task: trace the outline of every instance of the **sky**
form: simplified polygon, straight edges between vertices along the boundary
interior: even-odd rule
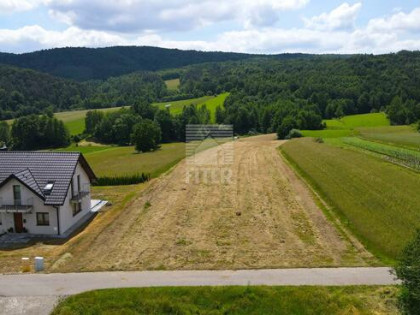
[[[395,52],[402,50],[420,50],[420,0],[358,0],[354,1],[326,0],[145,0],[0,0],[0,52],[22,53],[43,49],[62,47],[103,47],[121,45],[141,45],[210,51],[227,51],[270,54],[291,52],[314,53],[370,53],[377,54]]]

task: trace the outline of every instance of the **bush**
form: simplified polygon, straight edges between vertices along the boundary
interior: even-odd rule
[[[150,174],[141,173],[141,174],[128,175],[120,176],[109,177],[105,176],[103,177],[99,177],[95,183],[94,182],[94,186],[111,186],[130,185],[142,183],[150,180]]]
[[[288,139],[296,138],[300,138],[303,137],[303,136],[300,130],[296,129],[292,129],[285,138]]]
[[[395,268],[396,274],[401,281],[402,279],[402,288],[399,302],[402,312],[408,314],[420,314],[420,229],[418,229],[415,237],[406,247],[403,251],[401,260]]]
[[[316,137],[318,138],[315,138],[315,142],[320,143],[324,143],[324,142],[323,138],[320,137]]]

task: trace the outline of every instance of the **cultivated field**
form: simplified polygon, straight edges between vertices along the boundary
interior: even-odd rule
[[[415,130],[414,126],[387,126],[389,127],[366,128],[360,128],[358,129],[360,136],[368,140],[377,141],[393,145],[405,147],[412,149],[420,150],[420,133]]]
[[[225,184],[185,183],[186,165],[184,160],[174,169],[162,177],[155,180],[130,203],[115,215],[112,221],[94,236],[81,242],[82,246],[77,245],[77,240],[71,241],[74,245],[64,248],[58,263],[54,264],[53,270],[62,271],[162,269],[214,269],[292,267],[339,266],[369,265],[375,261],[355,240],[350,241],[333,227],[313,200],[311,194],[280,157],[276,148],[280,143],[272,135],[249,138],[235,142],[235,159],[233,167],[233,182]],[[220,146],[198,154],[196,158],[205,161],[220,153]]]
[[[420,176],[415,172],[406,168],[392,164],[380,157],[351,149],[342,148],[325,143],[323,144],[317,143],[312,139],[308,138],[291,141],[282,146],[282,150],[290,160],[296,163],[297,167],[331,206],[334,210],[363,241],[371,251],[389,261],[396,258],[406,243],[412,238],[415,228],[420,226],[420,213],[418,209],[420,198],[418,191],[420,184]]]

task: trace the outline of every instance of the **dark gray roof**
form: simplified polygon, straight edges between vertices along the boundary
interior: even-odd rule
[[[0,151],[0,187],[12,178],[19,180],[35,193],[43,199],[46,205],[62,205],[65,201],[72,177],[79,161],[91,180],[95,180],[95,175],[81,153],[77,152],[36,152]],[[48,182],[55,182],[52,191],[48,194],[44,194],[43,189]]]

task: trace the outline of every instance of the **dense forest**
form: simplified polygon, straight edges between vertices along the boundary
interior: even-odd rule
[[[158,74],[150,72],[138,72],[102,81],[91,81],[80,83],[70,80],[63,79],[31,70],[8,66],[0,65],[0,120],[6,120],[32,114],[40,114],[48,112],[56,112],[74,109],[111,107],[128,105],[132,105],[137,99],[144,99],[151,103],[165,96],[169,95],[163,80]]]
[[[401,52],[400,53],[380,56],[354,56],[350,58],[322,57],[315,57],[311,59],[299,59],[284,61],[275,61],[271,60],[202,65],[189,67],[181,76],[181,91],[197,96],[214,94],[223,91],[230,91],[231,95],[227,100],[225,106],[224,120],[233,123],[238,116],[247,114],[251,125],[265,132],[267,126],[259,126],[253,123],[255,114],[261,119],[263,115],[274,117],[278,109],[288,107],[292,103],[295,109],[309,108],[325,118],[332,118],[352,114],[386,111],[394,124],[410,124],[420,119],[420,52]]]
[[[181,115],[173,117],[166,111],[159,111],[149,104],[158,101],[168,101],[231,92],[223,107],[216,109],[216,122],[234,125],[236,134],[277,132],[280,138],[285,138],[292,129],[323,129],[322,119],[340,117],[344,115],[385,111],[393,124],[410,124],[420,120],[420,52],[402,52],[395,54],[382,55],[326,56],[292,55],[282,58],[255,57],[242,60],[219,62],[208,62],[152,72],[141,71],[107,79],[80,82],[54,77],[50,75],[9,66],[0,66],[0,119],[8,119],[30,114],[48,114],[54,111],[79,108],[91,109],[118,106],[132,106],[131,112],[105,115],[100,124],[88,132],[102,142],[125,144],[131,143],[131,134],[135,125],[142,119],[148,119],[159,123],[162,141],[183,140],[183,126],[188,123],[207,123],[209,115],[206,108],[186,107]],[[179,90],[168,90],[164,82],[167,78],[180,78]],[[125,132],[118,131],[126,122],[130,127]],[[162,58],[162,64],[170,65],[170,61]]]
[[[81,107],[81,101],[87,98],[89,93],[86,87],[78,83],[62,79],[49,75],[26,69],[0,65],[0,120],[3,120],[46,111],[59,111],[71,109],[73,107]]]
[[[68,78],[81,81],[96,79],[103,80],[114,76],[118,76],[138,71],[155,71],[165,69],[182,67],[188,65],[209,62],[219,62],[233,60],[240,60],[255,57],[255,55],[236,53],[191,51],[186,51],[175,49],[169,49],[154,47],[125,47],[91,48],[61,48],[45,50],[30,53],[20,54],[0,53],[0,64],[7,64],[39,71],[51,74],[59,77]],[[291,55],[285,55],[286,58]]]

